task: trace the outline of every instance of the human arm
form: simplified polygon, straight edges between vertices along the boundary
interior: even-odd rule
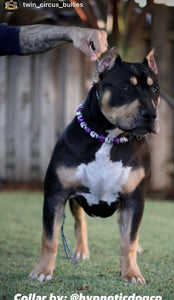
[[[45,52],[61,45],[68,43],[73,43],[74,47],[80,50],[89,57],[91,61],[95,61],[101,54],[107,50],[107,35],[105,31],[85,28],[75,27],[69,27],[49,25],[31,25],[27,26],[22,26],[20,29],[19,37],[21,53],[23,55],[30,55]],[[89,47],[91,42],[92,42],[94,46],[94,50],[92,52]]]

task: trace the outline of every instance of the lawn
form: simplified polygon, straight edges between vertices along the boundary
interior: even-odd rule
[[[65,296],[60,300],[69,300],[71,294],[76,294],[80,295],[79,300],[87,300],[82,296],[102,296],[110,296],[120,295],[118,300],[123,300],[121,296],[126,295],[155,296],[160,295],[162,300],[174,300],[174,203],[165,201],[146,201],[145,213],[143,219],[140,235],[140,243],[144,250],[144,254],[138,257],[138,262],[143,275],[146,279],[146,286],[134,285],[122,282],[119,273],[120,237],[116,220],[116,215],[106,219],[94,218],[87,217],[90,254],[90,261],[79,261],[76,266],[70,265],[66,258],[62,245],[61,239],[59,239],[59,251],[56,263],[56,268],[53,279],[49,282],[40,283],[36,281],[28,281],[27,277],[37,259],[40,250],[41,230],[42,200],[42,193],[38,192],[0,192],[0,226],[1,230],[0,241],[0,299],[5,300],[13,300],[16,293],[26,297],[19,297],[20,300],[41,300],[41,296],[45,296],[46,300],[51,299],[50,295],[59,296]],[[68,204],[66,208],[65,233],[70,247],[73,248],[74,240],[73,218],[69,211]],[[70,300],[77,300],[73,296]],[[53,300],[61,298],[52,297]],[[111,296],[108,300],[115,299]]]

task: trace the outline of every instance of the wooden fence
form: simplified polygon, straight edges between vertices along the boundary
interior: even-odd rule
[[[78,52],[71,45],[42,55],[23,57],[14,56],[10,57],[0,57],[0,64],[0,139],[1,143],[0,150],[0,176],[7,179],[19,181],[42,180],[52,151],[57,138],[65,126],[72,118],[79,103],[82,101],[85,94],[85,82],[84,77],[86,77],[84,73],[86,61],[83,55]]]

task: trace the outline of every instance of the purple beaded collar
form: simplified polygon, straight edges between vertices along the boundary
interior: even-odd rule
[[[90,134],[91,137],[97,139],[99,142],[104,143],[112,143],[116,144],[125,143],[129,141],[130,140],[126,137],[119,137],[121,138],[115,137],[113,138],[109,136],[105,137],[104,135],[100,135],[89,127],[85,121],[84,117],[83,116],[83,104],[81,104],[77,110],[76,114],[77,118],[77,120],[81,128],[84,129],[86,133]]]

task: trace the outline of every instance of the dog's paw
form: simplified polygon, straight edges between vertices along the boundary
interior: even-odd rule
[[[74,250],[75,251],[73,251],[76,258],[79,259],[85,260],[89,260],[89,252],[88,247],[80,245],[81,246],[77,246]]]
[[[89,260],[89,254],[85,253],[81,252],[83,253],[80,252],[79,252],[75,253],[75,255],[76,259]]]
[[[146,282],[139,269],[138,265],[134,264],[133,266],[128,266],[127,264],[126,269],[124,265],[124,267],[122,267],[121,273],[122,279],[125,283],[126,282],[133,284],[142,284],[142,285],[146,284]]]
[[[86,244],[82,243],[80,243],[76,244],[76,245],[73,252],[76,258],[76,259],[89,260],[89,250]]]
[[[45,270],[36,265],[36,266],[30,273],[28,277],[29,280],[37,280],[41,282],[51,280],[53,275],[53,270]]]
[[[138,275],[136,276],[126,276],[121,279],[125,282],[127,282],[133,284],[142,284],[142,285],[146,284],[146,282],[142,275]]]
[[[52,275],[48,274],[44,274],[44,273],[39,274],[34,272],[31,272],[28,277],[29,280],[37,280],[41,282],[45,281],[50,280],[52,279]]]

